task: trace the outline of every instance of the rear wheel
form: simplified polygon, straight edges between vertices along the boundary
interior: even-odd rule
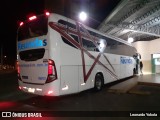
[[[103,85],[103,77],[99,74],[98,73],[95,77],[95,83],[94,88],[96,91],[100,91],[102,89]]]
[[[133,76],[137,75],[136,74],[136,69],[134,67],[133,72]]]

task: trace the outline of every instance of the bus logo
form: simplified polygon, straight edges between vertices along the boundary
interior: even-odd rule
[[[18,42],[18,50],[23,50],[33,48],[42,47],[47,45],[46,39],[42,40],[37,38],[35,40],[26,42],[24,43]]]
[[[128,58],[130,59],[123,57],[122,56],[120,62],[121,60],[121,64],[132,64],[132,59]]]

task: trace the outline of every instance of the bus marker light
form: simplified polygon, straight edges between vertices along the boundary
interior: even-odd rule
[[[16,63],[17,74],[18,80],[22,81],[20,74],[20,68],[18,60]]]
[[[86,84],[84,83],[81,84],[82,86]]]
[[[16,65],[17,73],[20,74],[20,69],[19,62],[17,60]]]
[[[47,83],[51,82],[57,79],[57,75],[56,68],[54,61],[49,59],[48,62],[48,76],[46,82]]]
[[[22,26],[24,23],[25,22],[20,22],[20,26]]]
[[[42,89],[36,88],[37,91],[42,91]]]
[[[28,92],[34,93],[35,91],[35,89],[33,88],[28,88]]]
[[[33,16],[29,17],[29,19],[30,21],[36,19],[38,17],[34,16]]]
[[[54,92],[52,91],[48,91],[48,95],[52,94]]]
[[[45,15],[48,16],[51,14],[49,12],[45,12]]]
[[[52,75],[53,71],[52,64],[49,64],[48,67],[48,74],[51,75]]]
[[[19,87],[20,91],[22,88],[20,85]]]
[[[64,90],[69,90],[67,89],[69,88],[67,84],[64,88],[61,89]]]
[[[26,89],[28,87],[23,87],[23,89]]]

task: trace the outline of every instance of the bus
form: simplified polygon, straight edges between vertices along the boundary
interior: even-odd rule
[[[43,96],[58,96],[76,93],[89,89],[93,88],[98,91],[101,90],[104,84],[108,83],[132,76],[133,76],[136,67],[135,62],[134,56],[136,55],[136,49],[124,40],[111,36],[103,34],[98,31],[88,27],[81,23],[57,14],[47,12],[46,14],[40,15],[36,15],[29,17],[29,19],[23,22],[21,22],[17,32],[17,61],[18,77],[19,89],[25,92]]]

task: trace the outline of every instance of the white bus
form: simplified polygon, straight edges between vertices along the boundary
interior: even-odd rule
[[[57,96],[69,94],[76,93],[92,88],[94,88],[97,90],[101,90],[104,84],[118,80],[126,77],[133,76],[135,69],[135,61],[133,57],[136,53],[136,49],[129,44],[125,41],[118,38],[111,37],[101,33],[78,22],[72,20],[63,16],[53,13],[44,15],[33,16],[24,22],[21,22],[18,30],[17,53],[18,59],[17,57],[18,76],[19,88],[23,91],[34,94],[45,96]]]

